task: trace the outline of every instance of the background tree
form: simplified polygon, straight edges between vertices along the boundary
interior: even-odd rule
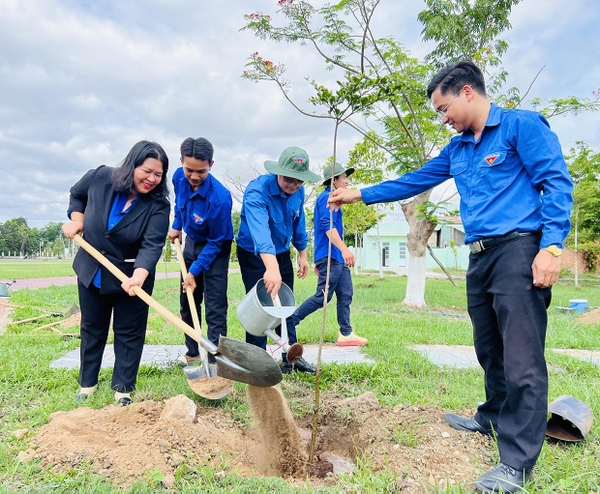
[[[6,249],[6,253],[13,253],[18,252],[21,257],[37,252],[38,243],[37,245],[38,236],[35,231],[29,228],[26,219],[22,217],[8,220],[0,226],[0,236],[3,240],[2,244]]]
[[[40,239],[43,243],[44,247],[48,245],[54,244],[62,235],[62,222],[49,222],[39,230]]]
[[[352,177],[353,181],[360,186],[376,184],[389,178],[389,172],[394,169],[390,164],[389,154],[383,150],[385,143],[381,137],[375,132],[371,130],[367,132],[362,141],[357,143],[349,153],[348,165],[354,167],[355,171]],[[376,226],[376,232],[378,259],[379,277],[383,279],[383,259],[382,246],[379,225],[379,220],[385,216],[383,212],[385,206],[380,204],[372,205],[375,215],[378,219],[374,226]],[[406,292],[413,292],[411,289]],[[393,209],[392,205],[388,206]]]
[[[347,245],[353,245],[355,249],[355,256],[357,260],[354,266],[354,272],[357,274],[363,246],[362,241],[363,236],[369,229],[378,224],[379,221],[385,214],[378,213],[375,206],[369,205],[360,202],[354,204],[342,206],[344,227],[344,240]]]
[[[571,232],[567,240],[567,244],[575,247],[577,251],[583,252],[588,269],[594,272],[597,268],[600,249],[600,153],[593,151],[587,143],[579,141],[566,158],[574,185],[573,196],[574,200],[573,211],[571,219],[572,225]],[[577,231],[577,244],[575,244],[575,231]]]

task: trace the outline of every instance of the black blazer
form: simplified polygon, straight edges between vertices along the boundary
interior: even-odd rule
[[[73,212],[84,213],[84,226],[83,237],[125,273],[128,277],[132,275],[135,268],[145,268],[150,274],[142,287],[150,294],[154,283],[154,273],[165,243],[169,225],[170,206],[168,200],[157,200],[141,194],[138,200],[113,229],[108,230],[108,220],[116,192],[110,177],[113,169],[103,165],[86,173],[70,190],[69,215]],[[74,258],[73,267],[80,281],[84,286],[89,287],[98,268],[102,268],[101,281],[101,293],[125,293],[120,286],[122,283],[81,247]]]

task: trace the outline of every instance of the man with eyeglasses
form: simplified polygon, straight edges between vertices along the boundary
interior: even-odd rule
[[[551,298],[551,287],[558,278],[560,267],[559,258],[564,240],[569,231],[572,202],[572,184],[558,138],[542,115],[531,111],[499,108],[487,99],[483,74],[472,62],[464,61],[446,67],[433,77],[427,89],[427,94],[443,122],[460,133],[435,157],[418,170],[397,179],[359,190],[335,190],[329,202],[332,207],[361,200],[368,204],[408,199],[453,177],[461,196],[460,211],[471,253],[467,275],[467,297],[477,357],[483,369],[486,398],[472,419],[451,413],[443,416],[456,429],[497,437],[500,463],[475,481],[474,486],[481,491],[510,493],[519,491],[529,479],[543,445],[547,423],[548,399],[548,377],[544,351],[547,326],[547,311]]]
[[[244,191],[239,232],[236,238],[238,259],[243,282],[248,294],[262,277],[267,291],[274,299],[284,281],[293,291],[294,269],[290,254],[290,244],[294,245],[299,255],[297,276],[302,279],[307,276],[309,267],[306,250],[308,242],[305,219],[304,206],[305,193],[303,185],[305,181],[317,181],[321,177],[309,170],[309,157],[305,151],[297,147],[289,147],[282,152],[278,161],[265,161],[264,166],[269,173],[258,177],[250,182]],[[287,363],[286,354],[282,354],[282,373],[290,373],[294,370],[314,374],[315,368],[302,358],[293,364]],[[255,336],[246,331],[246,342],[266,349],[267,337]],[[298,342],[294,328],[288,328],[289,345]]]

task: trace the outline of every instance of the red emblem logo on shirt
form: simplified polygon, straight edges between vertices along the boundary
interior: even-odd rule
[[[194,212],[193,217],[195,223],[200,223],[202,222],[204,218],[199,215],[195,213]]]
[[[485,157],[485,161],[490,165],[492,165],[499,156],[499,154],[496,154],[492,155]]]

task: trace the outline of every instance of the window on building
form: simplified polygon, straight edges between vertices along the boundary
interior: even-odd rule
[[[406,267],[407,265],[407,246],[406,242],[400,242],[399,245],[399,267]]]

